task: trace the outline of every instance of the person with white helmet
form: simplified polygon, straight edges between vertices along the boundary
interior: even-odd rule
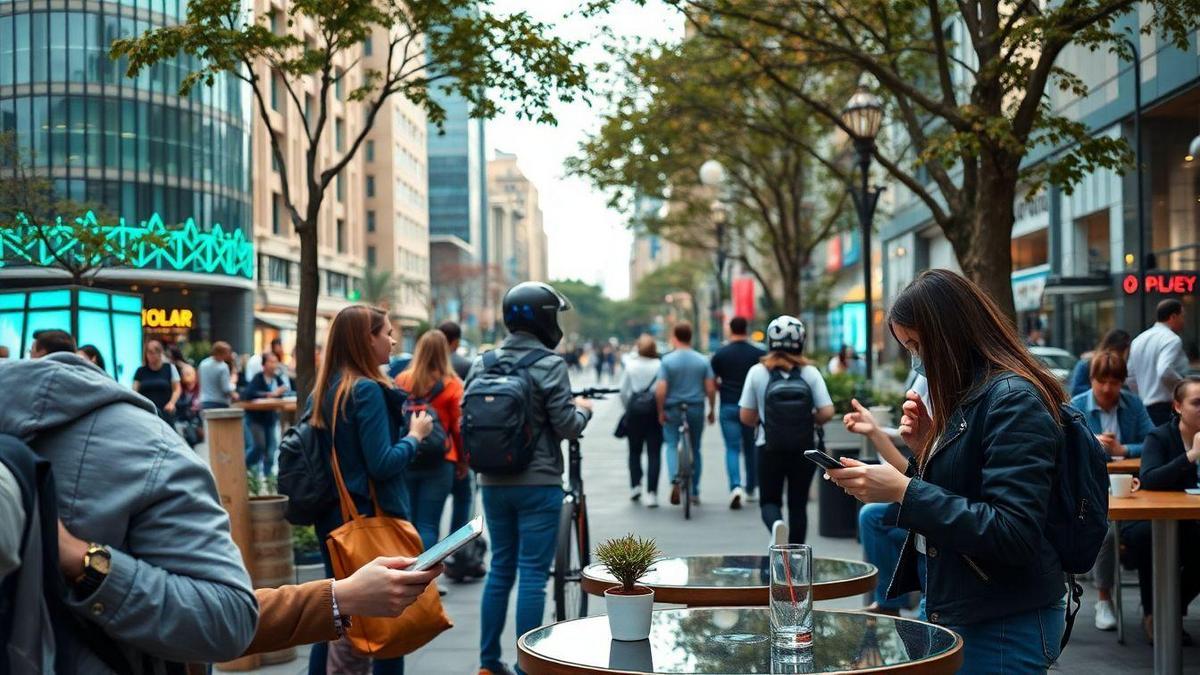
[[[757,428],[756,441],[759,452],[760,509],[763,522],[772,533],[772,543],[804,543],[807,531],[807,501],[816,465],[804,457],[804,451],[818,448],[817,427],[833,418],[834,407],[826,385],[819,371],[802,354],[806,337],[805,325],[795,317],[784,315],[772,320],[766,332],[768,354],[747,373],[739,405],[741,423]],[[783,521],[783,495],[786,482],[788,498],[788,519],[786,527]]]

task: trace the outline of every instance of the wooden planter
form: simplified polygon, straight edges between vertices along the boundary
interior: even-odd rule
[[[250,496],[249,505],[252,539],[249,570],[254,588],[271,588],[294,583],[295,577],[294,558],[291,526],[284,517],[288,502],[287,495]],[[262,654],[261,663],[265,665],[289,662],[297,657],[295,647]]]

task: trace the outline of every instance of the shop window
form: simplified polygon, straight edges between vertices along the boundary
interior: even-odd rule
[[[1011,244],[1012,262],[1012,270],[1018,270],[1048,263],[1048,229],[1042,229],[1013,239]]]
[[[1105,209],[1075,220],[1075,225],[1081,245],[1081,260],[1083,264],[1082,272],[1089,275],[1107,273],[1110,268],[1110,234],[1109,211]]]

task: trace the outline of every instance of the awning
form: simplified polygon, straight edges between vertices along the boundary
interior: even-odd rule
[[[291,314],[270,312],[256,312],[254,316],[255,323],[261,324],[281,330],[296,330],[296,316]]]
[[[1064,277],[1055,275],[1047,278],[1044,292],[1045,296],[1063,296],[1080,295],[1105,292],[1111,292],[1113,288],[1112,280],[1106,275],[1100,275],[1081,277]]]

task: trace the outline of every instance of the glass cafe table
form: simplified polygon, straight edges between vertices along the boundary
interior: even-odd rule
[[[655,602],[686,605],[690,607],[765,606],[768,602],[768,585],[767,556],[703,555],[669,558],[661,561],[638,583],[655,591]],[[864,562],[840,559],[815,557],[813,561],[813,599],[819,600],[855,596],[875,589],[877,571],[876,567]],[[601,564],[586,566],[582,573],[582,588],[589,594],[603,596],[605,591],[618,583]]]
[[[812,648],[802,653],[774,651],[769,634],[769,609],[765,607],[663,609],[653,612],[650,639],[637,642],[612,641],[606,616],[602,615],[552,624],[528,632],[518,640],[519,667],[530,675],[570,675],[597,673],[722,673],[734,675],[757,673],[900,672],[908,674],[955,673],[962,663],[962,638],[947,629],[914,620],[847,611],[814,610],[814,636]]]

